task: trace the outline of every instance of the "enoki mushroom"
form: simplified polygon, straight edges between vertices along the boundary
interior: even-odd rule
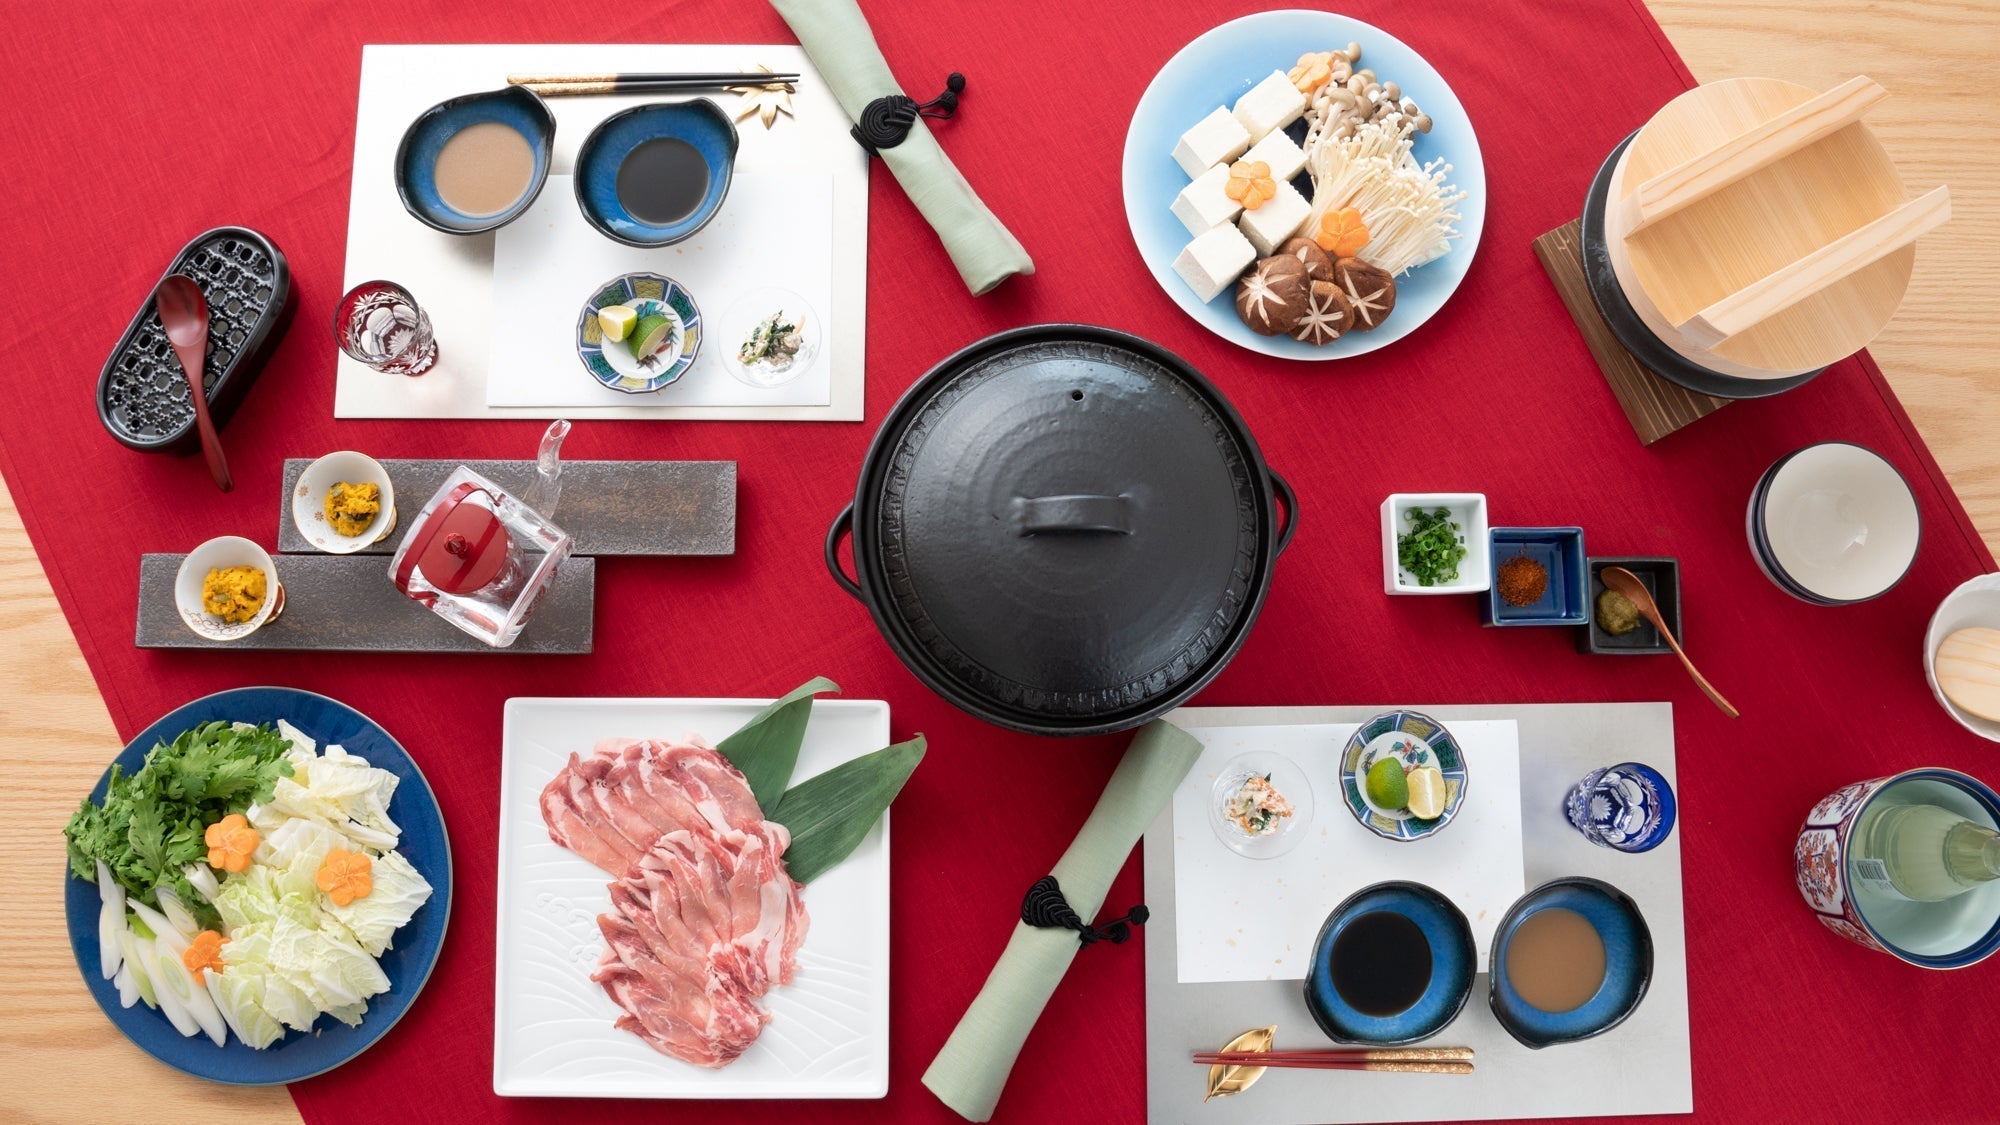
[[[1349,137],[1318,137],[1308,152],[1308,166],[1314,182],[1313,210],[1304,229],[1317,230],[1321,214],[1347,206],[1358,209],[1369,232],[1369,241],[1357,257],[1397,276],[1449,253],[1452,241],[1460,237],[1458,204],[1468,196],[1447,182],[1452,166],[1440,159],[1421,165],[1412,154],[1414,124],[1404,121],[1362,123]]]

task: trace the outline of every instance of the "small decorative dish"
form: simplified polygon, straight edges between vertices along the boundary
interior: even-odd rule
[[[1673,650],[1650,622],[1641,617],[1633,631],[1615,636],[1606,630],[1598,619],[1596,608],[1598,599],[1605,590],[1600,574],[1605,567],[1616,566],[1631,571],[1648,591],[1676,638],[1682,638],[1681,594],[1677,559],[1670,557],[1589,557],[1586,565],[1588,580],[1586,608],[1589,618],[1586,629],[1578,634],[1578,650],[1584,653],[1615,655],[1670,654]]]
[[[638,105],[607,117],[582,141],[574,165],[573,188],[584,219],[614,241],[640,247],[659,247],[681,242],[701,230],[721,207],[729,188],[738,145],[738,136],[728,115],[705,97],[687,101]]]
[[[625,393],[640,394],[654,392],[679,380],[693,364],[703,343],[702,317],[691,295],[673,279],[650,273],[631,273],[613,279],[593,293],[581,311],[576,330],[576,349],[585,369],[602,385]],[[615,307],[632,309],[623,340],[608,339],[601,310]],[[650,348],[643,359],[635,348]]]
[[[353,554],[390,536],[397,524],[393,485],[385,468],[373,458],[354,451],[338,451],[318,458],[301,473],[290,497],[290,511],[296,529],[314,548],[332,554]],[[372,496],[361,486],[373,486]]]
[[[199,234],[177,253],[162,275],[179,273],[195,278],[209,305],[210,328],[203,380],[215,429],[223,430],[287,328],[294,308],[288,260],[268,238],[244,227],[218,227]],[[102,367],[96,391],[100,423],[119,443],[140,452],[190,453],[200,448],[188,386],[151,297],[156,285],[146,296]]]
[[[489,232],[509,223],[530,208],[544,184],[552,163],[556,118],[539,96],[522,85],[459,96],[437,104],[418,116],[405,131],[394,160],[396,188],[401,202],[410,215],[430,228],[449,234],[467,235]]]
[[[766,287],[751,292],[738,299],[720,318],[720,338],[730,350],[723,354],[730,374],[748,386],[763,388],[782,386],[809,372],[820,352],[822,335],[818,317],[801,296],[784,288]]]
[[[196,634],[213,641],[234,641],[250,635],[282,612],[286,596],[270,554],[257,544],[239,536],[221,536],[202,543],[185,557],[176,573],[175,602],[181,617]],[[235,621],[227,620],[224,614],[211,611],[205,596],[210,572],[222,572],[215,592],[218,599],[233,599]],[[251,576],[238,567],[258,572]]]
[[[1528,892],[1509,909],[1496,928],[1489,958],[1489,1005],[1496,1019],[1515,1039],[1532,1049],[1590,1038],[1615,1028],[1637,1009],[1649,986],[1654,961],[1649,928],[1635,901],[1615,887],[1593,878],[1574,876],[1552,880]],[[1544,959],[1555,961],[1557,969],[1573,973],[1578,962],[1601,964],[1601,980],[1592,991],[1587,984],[1578,994],[1588,996],[1580,1004],[1555,1012],[1531,1005],[1520,990],[1531,982],[1525,974],[1547,969]],[[1601,953],[1542,937],[1546,947],[1538,951],[1522,940],[1518,958],[1516,947],[1524,923],[1548,910],[1566,911],[1583,919],[1601,944]]]
[[[1391,494],[1381,506],[1385,592],[1394,595],[1422,595],[1476,593],[1487,590],[1491,583],[1487,504],[1484,494],[1474,493]],[[1458,541],[1467,553],[1458,563],[1457,577],[1432,585],[1424,585],[1399,562],[1399,538],[1412,532],[1413,522],[1408,513],[1433,513],[1440,509],[1446,511]]]
[[[1347,742],[1340,755],[1340,784],[1344,803],[1360,824],[1379,837],[1400,842],[1420,840],[1442,830],[1455,817],[1465,800],[1469,779],[1463,753],[1450,732],[1437,719],[1407,708],[1378,715],[1361,724]],[[1408,777],[1416,770],[1436,770],[1441,776],[1441,811],[1433,817],[1419,817],[1410,810],[1417,798],[1411,795],[1401,807],[1378,802],[1369,792],[1368,771],[1384,761],[1394,761],[1403,767],[1406,796],[1415,786]]]
[[[1777,460],[1754,487],[1745,520],[1753,557],[1772,582],[1799,599],[1822,606],[1851,604],[1876,598],[1898,585],[1913,564],[1922,538],[1921,516],[1913,493],[1903,475],[1879,453],[1851,443],[1834,441],[1807,446]]]
[[[1961,584],[1945,597],[1932,617],[1925,636],[1924,663],[1927,680],[1939,704],[1962,726],[1985,739],[2000,742],[2000,721],[1983,717],[1964,708],[1948,696],[1939,678],[1939,651],[1947,638],[1961,630],[1977,628],[2000,629],[2000,574],[1987,574],[1974,577]],[[1947,679],[1953,670],[1947,667]]]
[[[1499,626],[1536,625],[1576,626],[1586,624],[1590,618],[1583,531],[1577,527],[1548,527],[1540,528],[1492,528],[1489,534],[1493,580],[1481,605],[1481,624]],[[1535,593],[1534,599],[1520,606],[1506,599],[1515,575],[1509,564],[1520,570],[1517,580],[1525,593]]]
[[[1308,777],[1289,757],[1255,750],[1232,759],[1219,770],[1212,790],[1209,817],[1212,829],[1225,847],[1250,859],[1274,858],[1290,852],[1304,837],[1315,813],[1314,794]]]
[[[1304,985],[1305,1004],[1321,1030],[1337,1043],[1387,1046],[1414,1043],[1438,1034],[1458,1017],[1471,994],[1478,966],[1476,946],[1471,927],[1462,911],[1438,891],[1411,881],[1388,881],[1360,889],[1333,909],[1317,935]]]

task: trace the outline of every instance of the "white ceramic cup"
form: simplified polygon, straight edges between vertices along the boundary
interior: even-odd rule
[[[394,531],[397,521],[393,486],[385,468],[372,457],[353,451],[339,451],[317,458],[300,476],[290,495],[290,511],[295,525],[303,537],[317,549],[332,554],[354,553],[385,538]],[[360,535],[346,536],[335,531],[325,516],[324,503],[331,486],[342,482],[354,484],[373,483],[379,487],[381,509]]]
[[[176,606],[182,618],[195,633],[207,639],[222,642],[239,641],[282,613],[285,595],[271,556],[256,543],[238,536],[222,536],[204,542],[186,556],[177,573],[175,587]],[[202,597],[203,584],[210,570],[234,566],[254,566],[264,571],[267,595],[249,622],[229,623],[205,610]]]

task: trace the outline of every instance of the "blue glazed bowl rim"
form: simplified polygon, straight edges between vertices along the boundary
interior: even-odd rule
[[[1748,526],[1756,559],[1781,588],[1807,602],[1827,606],[1853,605],[1877,599],[1896,589],[1908,576],[1920,555],[1925,528],[1921,504],[1916,502],[1916,492],[1901,469],[1877,450],[1853,441],[1834,439],[1810,443],[1793,450],[1774,461],[1759,479],[1753,490]],[[1833,598],[1813,591],[1783,568],[1771,546],[1765,526],[1766,501],[1771,487],[1782,468],[1798,456],[1816,448],[1836,445],[1850,446],[1876,458],[1895,475],[1911,495],[1917,523],[1916,534],[1918,546],[1900,573],[1879,591],[1857,598],[1845,599]]]
[[[1612,884],[1592,877],[1577,875],[1551,879],[1526,892],[1509,907],[1496,926],[1489,956],[1489,1008],[1499,1024],[1515,1039],[1531,1049],[1594,1038],[1621,1026],[1640,1007],[1650,988],[1655,960],[1655,953],[1649,925],[1634,899]],[[1617,1015],[1592,1030],[1539,1038],[1518,1025],[1501,1001],[1501,982],[1503,974],[1494,967],[1500,963],[1502,938],[1518,920],[1556,890],[1567,887],[1575,887],[1599,894],[1629,915],[1633,923],[1639,962],[1638,978],[1631,999]]]
[[[1865,931],[1891,956],[1918,967],[1945,970],[1969,967],[2000,951],[2000,918],[1996,918],[1983,935],[1958,952],[1947,955],[1924,955],[1905,950],[1879,932],[1853,900],[1846,873],[1847,827],[1842,827],[1841,885],[1844,899]],[[1879,796],[1894,785],[1907,780],[1933,780],[1952,785],[1969,795],[2000,824],[2000,793],[1971,775],[1946,767],[1920,767],[1890,775],[1853,811],[1851,819],[1844,819],[1844,825],[1858,825],[1860,818]]]
[[[1470,766],[1462,746],[1450,732],[1448,726],[1430,714],[1413,708],[1401,707],[1379,713],[1362,721],[1340,750],[1339,782],[1343,789],[1341,804],[1366,829],[1379,838],[1401,843],[1418,841],[1435,835],[1452,822],[1469,796],[1470,786]],[[1449,743],[1459,759],[1459,770],[1463,774],[1457,799],[1449,803],[1441,816],[1428,823],[1429,827],[1419,834],[1407,837],[1386,834],[1373,825],[1345,799],[1344,787],[1351,774],[1344,762],[1364,730],[1377,721],[1394,715],[1414,715],[1432,724],[1437,730],[1437,736],[1425,739],[1435,750],[1440,739]]]
[[[1477,945],[1468,920],[1461,909],[1441,892],[1427,885],[1407,880],[1386,880],[1363,887],[1349,895],[1330,911],[1315,938],[1303,990],[1308,1011],[1322,1032],[1335,1042],[1379,1046],[1395,1046],[1419,1042],[1441,1033],[1461,1015],[1473,990],[1477,974]],[[1407,893],[1431,903],[1453,924],[1468,969],[1455,999],[1431,1026],[1409,1036],[1390,1040],[1356,1039],[1329,1025],[1330,1019],[1322,1015],[1312,997],[1313,983],[1328,959],[1322,955],[1322,950],[1338,922],[1372,896],[1396,892]],[[1438,982],[1434,974],[1432,986]]]
[[[394,158],[393,175],[399,200],[410,215],[432,229],[455,235],[470,235],[490,232],[516,219],[532,205],[543,188],[553,163],[553,143],[556,127],[554,115],[540,96],[525,86],[509,85],[502,88],[459,95],[433,105],[417,116],[404,131]],[[506,98],[525,100],[524,104],[541,124],[540,135],[531,141],[537,151],[539,168],[528,190],[512,207],[487,218],[480,225],[459,227],[443,225],[427,214],[412,197],[405,168],[410,146],[427,122],[463,105]]]
[[[573,165],[572,190],[581,214],[594,229],[617,242],[640,248],[654,248],[683,242],[705,228],[721,210],[733,181],[733,171],[740,144],[740,138],[733,121],[711,98],[700,97],[679,101],[652,102],[630,107],[608,116],[595,126],[580,145]],[[663,240],[634,239],[615,231],[591,205],[586,193],[591,156],[604,135],[615,125],[624,119],[663,111],[674,112],[685,111],[708,115],[721,125],[727,138],[727,158],[719,168],[710,168],[711,175],[721,178],[721,187],[714,205],[693,224],[671,238]]]

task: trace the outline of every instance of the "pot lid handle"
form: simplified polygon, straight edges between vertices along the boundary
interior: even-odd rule
[[[1014,499],[1011,503],[1011,523],[1015,536],[1063,533],[1104,533],[1131,535],[1131,498],[1126,495],[1099,495],[1083,494]]]

